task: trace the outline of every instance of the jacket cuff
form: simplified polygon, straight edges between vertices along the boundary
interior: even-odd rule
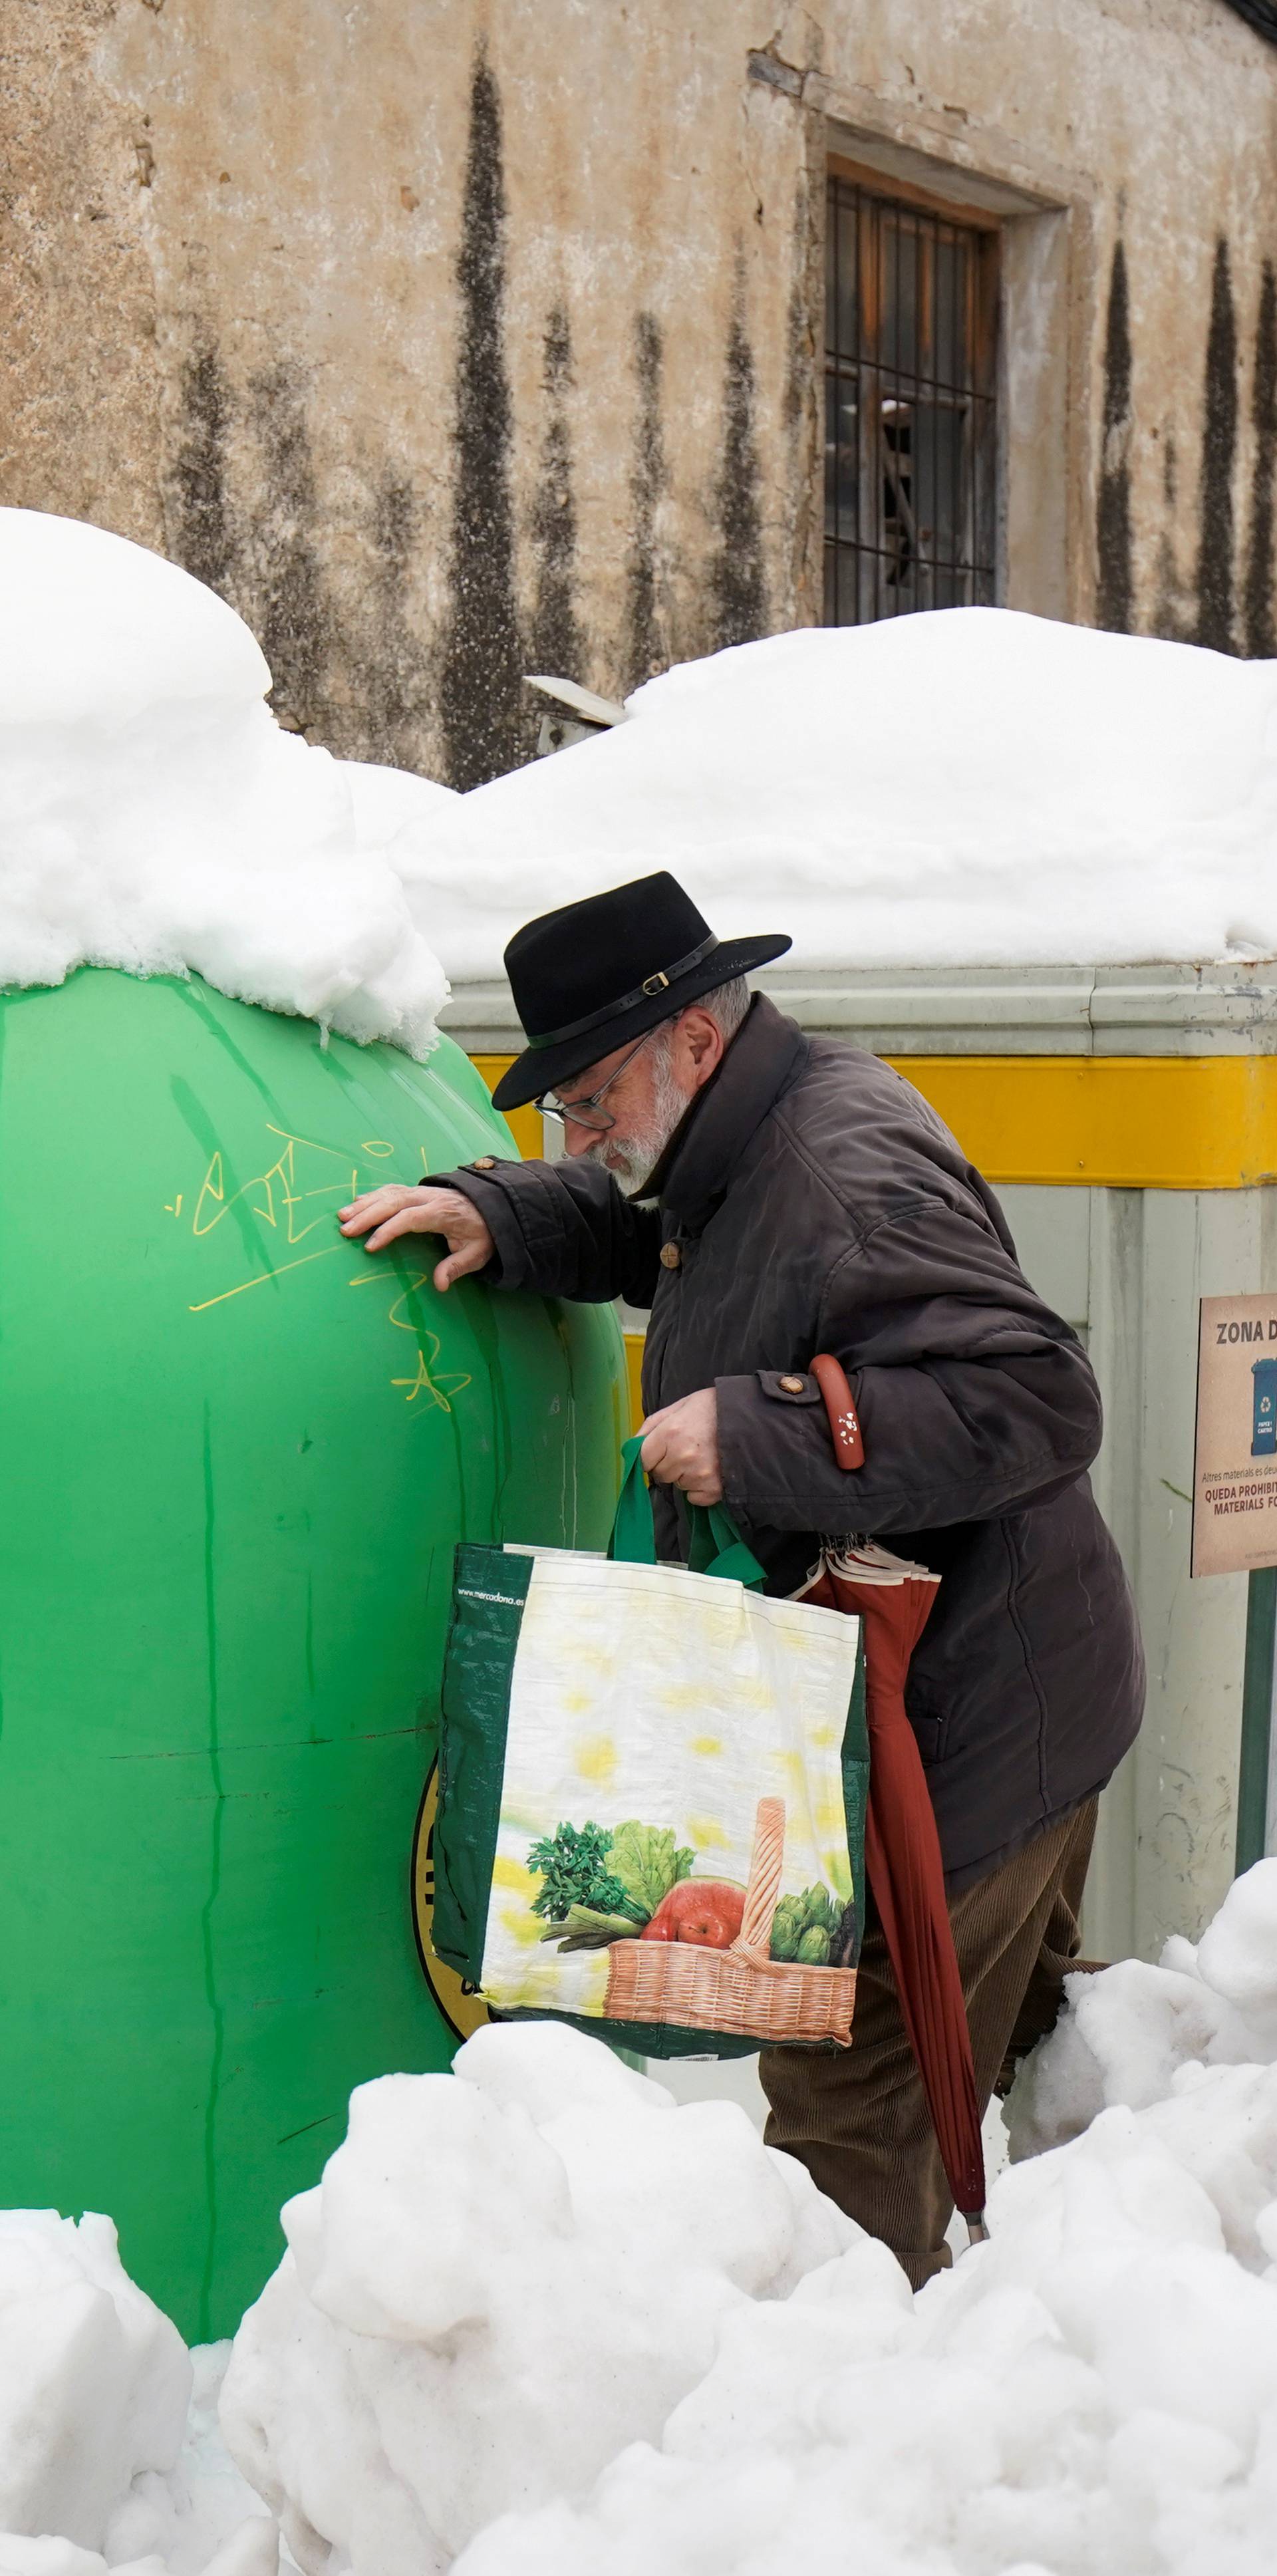
[[[750,1521],[766,1519],[750,1490],[751,1480],[756,1488],[775,1464],[766,1457],[769,1417],[780,1431],[789,1428],[786,1415],[820,1413],[820,1435],[813,1423],[804,1424],[803,1439],[819,1449],[822,1434],[828,1449],[828,1469],[831,1480],[839,1474],[828,1435],[822,1394],[810,1372],[759,1370],[749,1374],[716,1379],[719,1455],[725,1502],[735,1518]]]
[[[510,1194],[495,1180],[469,1166],[446,1173],[425,1175],[416,1186],[454,1189],[471,1201],[490,1229],[496,1254],[480,1271],[468,1275],[488,1285],[519,1287],[527,1268],[525,1245]]]

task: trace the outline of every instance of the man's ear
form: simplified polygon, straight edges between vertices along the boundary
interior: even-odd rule
[[[717,1023],[709,1013],[695,1004],[690,1004],[680,1017],[680,1030],[690,1058],[692,1071],[698,1087],[705,1082],[716,1068],[724,1052],[724,1041]]]

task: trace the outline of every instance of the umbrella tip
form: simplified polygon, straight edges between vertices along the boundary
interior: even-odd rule
[[[973,2246],[990,2240],[983,2210],[976,2213],[962,2213],[968,2233],[969,2244]]]

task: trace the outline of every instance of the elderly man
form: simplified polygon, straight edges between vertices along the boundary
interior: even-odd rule
[[[444,1237],[437,1287],[471,1274],[497,1286],[651,1308],[644,1363],[644,1462],[655,1485],[659,1552],[682,1553],[684,1502],[725,1501],[778,1593],[802,1584],[822,1533],[869,1532],[942,1576],[937,1606],[913,1660],[907,1699],[935,1806],[982,2103],[1016,2055],[1050,2024],[1071,1959],[1099,1792],[1138,1730],[1144,1682],[1130,1592],[1086,1478],[1102,1433],[1099,1394],[1078,1339],[1026,1283],[997,1200],[919,1093],[882,1062],[837,1038],[808,1036],[742,979],[790,945],[782,935],[721,943],[671,876],[660,874],[542,916],[515,935],[505,959],[528,1046],[494,1094],[501,1108],[535,1099],[563,1119],[567,1158],[554,1163],[479,1159],[467,1170],[367,1193],[341,1215],[373,1252],[411,1232]],[[951,2203],[872,1906],[862,1956],[851,2051],[767,2050],[760,2060],[771,2142],[803,2160],[821,2188],[893,2247],[917,2285],[941,2264]],[[866,1457],[850,1475],[835,1462],[825,1409],[807,1363],[823,1349],[842,1359],[856,1396]]]

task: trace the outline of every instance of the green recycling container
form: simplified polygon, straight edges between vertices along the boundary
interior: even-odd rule
[[[446,2066],[454,2041],[417,1960],[409,1882],[414,1823],[429,1761],[455,1545],[462,1537],[601,1545],[614,1501],[625,1373],[612,1311],[431,1284],[429,1242],[371,1257],[338,1235],[334,1211],[357,1189],[514,1148],[472,1065],[446,1037],[423,1066],[384,1046],[360,1047],[187,981],[88,969],[61,988],[0,995],[0,2204],[110,2212],[127,2267],[192,2340],[228,2335],[280,2256],[279,2205],[311,2182],[342,2135],[350,2087],[383,2071]]]

